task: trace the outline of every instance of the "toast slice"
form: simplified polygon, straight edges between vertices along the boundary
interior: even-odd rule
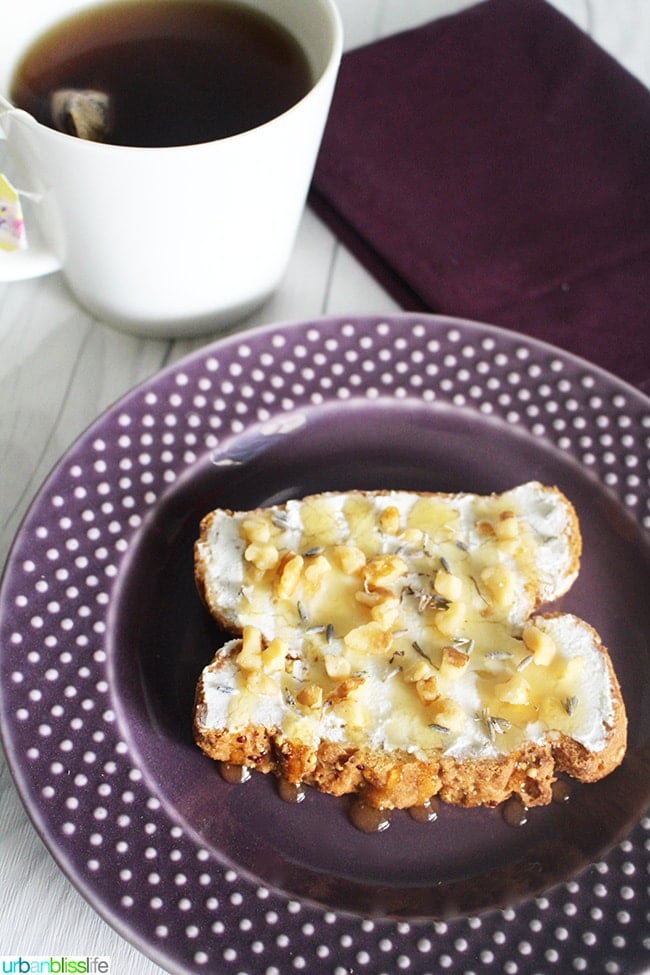
[[[421,805],[433,796],[458,805],[496,804],[515,794],[528,806],[548,804],[558,770],[587,782],[601,778],[621,762],[626,746],[626,714],[611,660],[596,631],[571,614],[541,614],[538,608],[567,592],[578,573],[582,542],[575,510],[561,492],[532,481],[499,495],[350,492],[321,494],[250,512],[213,511],[204,518],[194,552],[197,587],[213,615],[233,636],[203,672],[197,686],[194,728],[196,743],[215,760],[252,767],[335,794],[357,793],[370,805],[387,809]]]

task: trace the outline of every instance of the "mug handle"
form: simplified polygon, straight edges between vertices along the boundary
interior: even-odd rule
[[[18,250],[6,250],[0,247],[0,282],[9,282],[29,279],[42,276],[60,270],[61,264],[59,259],[52,250],[39,240],[31,240],[26,248]],[[3,118],[18,111],[0,94],[0,141],[5,140],[8,152],[4,155],[9,156],[9,143],[2,124]],[[27,197],[31,202],[38,203],[39,198],[37,194],[24,192],[17,190],[19,196]],[[34,234],[28,235],[33,238]]]

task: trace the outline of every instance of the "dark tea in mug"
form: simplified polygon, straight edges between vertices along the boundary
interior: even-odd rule
[[[47,126],[78,135],[65,113],[54,108],[70,99],[70,93],[93,93],[106,108],[100,141],[123,146],[152,147],[191,145],[228,137],[256,127],[285,112],[308,93],[312,85],[311,70],[302,47],[288,31],[265,14],[230,0],[120,0],[80,11],[54,26],[31,45],[17,66],[11,86],[11,101]]]

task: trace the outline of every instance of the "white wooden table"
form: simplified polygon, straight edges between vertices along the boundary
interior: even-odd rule
[[[124,335],[92,319],[75,304],[57,274],[34,281],[0,286],[0,566],[4,562],[13,537],[30,502],[52,466],[87,425],[124,392],[159,369],[201,345],[202,341],[149,341]],[[4,763],[0,758],[0,955],[86,954],[112,957],[111,971],[125,975],[153,975],[162,971],[110,928],[82,898],[52,860],[27,818]],[[244,323],[244,327],[330,314],[389,313],[398,307],[308,209],[302,222],[293,258],[283,283],[269,303]],[[573,20],[650,87],[650,0],[553,0],[553,4]],[[473,0],[339,0],[348,48],[469,6]]]

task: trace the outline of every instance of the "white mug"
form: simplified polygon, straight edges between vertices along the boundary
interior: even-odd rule
[[[79,303],[98,318],[136,334],[159,338],[200,335],[245,317],[268,298],[280,282],[289,261],[331,101],[342,50],[342,27],[335,0],[237,0],[246,6],[265,11],[296,37],[306,54],[315,80],[309,92],[289,110],[254,129],[209,143],[168,148],[134,148],[87,141],[44,126],[8,101],[12,72],[26,48],[52,24],[88,5],[88,0],[27,0],[15,5],[0,34],[0,125],[7,142],[11,181],[24,203],[28,248],[9,252],[0,250],[0,281],[14,281],[60,270]]]

